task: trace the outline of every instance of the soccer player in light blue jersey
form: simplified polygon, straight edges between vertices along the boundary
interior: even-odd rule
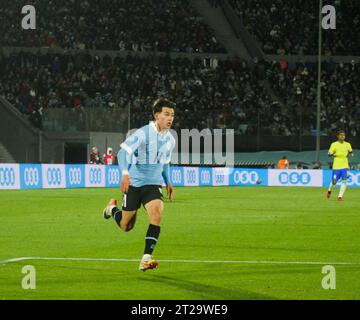
[[[159,237],[161,219],[164,208],[162,190],[163,183],[165,183],[167,192],[171,202],[174,195],[174,191],[169,179],[169,168],[172,152],[175,146],[175,140],[169,130],[171,128],[174,118],[175,104],[167,99],[161,98],[155,101],[153,105],[153,113],[155,120],[130,135],[120,146],[121,148],[118,154],[118,160],[122,176],[121,187],[123,194],[122,211],[117,206],[117,201],[112,198],[103,211],[103,215],[105,219],[113,218],[121,229],[126,232],[131,230],[135,224],[137,211],[142,203],[148,214],[149,218],[149,225],[145,239],[145,245],[144,254],[140,263],[139,269],[143,271],[156,268],[159,263],[153,258],[152,254]]]

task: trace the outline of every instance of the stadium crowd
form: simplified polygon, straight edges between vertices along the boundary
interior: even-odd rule
[[[270,54],[316,54],[318,51],[318,34],[319,6],[318,1],[308,0],[291,0],[293,1],[281,0],[270,1],[262,0],[229,0],[235,11],[242,20],[245,27],[250,33],[256,37],[265,53]],[[360,40],[359,36],[360,30],[360,8],[358,0],[326,0],[323,5],[329,4],[335,6],[336,10],[337,21],[336,30],[323,30],[323,49],[325,54],[330,55],[356,55],[360,54]]]
[[[81,123],[85,110],[94,110],[98,128],[106,131],[107,126],[113,130],[127,128],[129,111],[131,115],[131,127],[140,127],[146,118],[151,119],[150,104],[156,96],[167,96],[177,103],[175,129],[186,128],[234,128],[236,132],[252,135],[261,130],[261,134],[275,136],[308,135],[314,133],[316,120],[316,92],[317,70],[316,64],[303,62],[291,63],[281,60],[270,63],[258,62],[252,70],[246,62],[236,58],[226,60],[177,58],[173,60],[169,55],[140,57],[136,56],[117,56],[113,58],[107,55],[103,57],[82,53],[55,54],[51,53],[40,54],[19,51],[0,59],[0,93],[21,112],[29,116],[31,122],[36,126],[42,128],[42,114],[51,109],[69,111],[72,117],[68,122]],[[338,127],[344,128],[353,136],[360,135],[360,95],[357,90],[360,86],[360,66],[354,63],[337,64],[324,61],[322,91],[323,91],[322,126],[325,134]],[[266,78],[276,95],[272,96],[263,85]]]
[[[178,110],[174,129],[185,128],[217,128],[232,127],[238,131],[257,132],[258,112],[262,112],[262,120],[270,126],[273,121],[273,115],[276,114],[277,106],[262,86],[261,81],[265,76],[265,67],[260,64],[253,70],[243,61],[236,58],[223,61],[180,58],[172,59],[168,56],[148,56],[144,58],[132,56],[110,58],[110,56],[98,57],[86,53],[66,54],[35,54],[27,52],[13,52],[10,56],[0,59],[0,93],[23,113],[28,114],[53,108],[59,108],[76,110],[79,114],[87,108],[108,110],[110,117],[113,110],[119,110],[126,121],[129,107],[131,112],[131,127],[141,126],[147,113],[151,118],[150,109],[151,101],[157,96],[165,95],[177,102]],[[112,119],[116,122],[121,119]]]
[[[322,93],[322,101],[321,126],[325,134],[329,134],[339,128],[343,128],[352,136],[360,136],[360,94],[358,89],[360,86],[360,65],[354,62],[337,64],[330,60],[322,64],[322,81],[321,85]],[[278,62],[274,61],[267,71],[267,76],[275,91],[288,108],[292,125],[299,127],[300,123],[298,119],[302,116],[302,126],[301,130],[303,134],[310,134],[315,128],[316,120],[317,82],[317,64],[313,63],[305,63],[301,61],[294,63],[288,63],[285,61]]]
[[[86,120],[90,112],[98,131],[122,131],[130,125],[132,128],[141,126],[146,118],[151,118],[150,107],[154,97],[166,96],[177,103],[175,128],[234,128],[237,133],[251,135],[257,134],[279,136],[306,135],[314,133],[316,113],[316,64],[303,62],[289,63],[281,58],[277,61],[269,62],[254,60],[254,67],[238,58],[219,60],[215,58],[172,58],[167,54],[137,55],[142,51],[187,52],[225,52],[211,30],[200,19],[187,1],[165,0],[142,0],[135,2],[120,0],[69,0],[66,5],[57,1],[34,0],[29,3],[36,6],[38,14],[38,29],[18,32],[20,0],[4,0],[5,5],[0,8],[0,33],[0,45],[63,48],[62,53],[14,50],[9,56],[0,53],[0,95],[6,98],[38,128],[52,130],[86,130]],[[318,7],[314,1],[293,1],[229,0],[247,27],[262,42],[265,53],[315,54],[317,48],[316,29]],[[355,62],[337,64],[331,61],[324,63],[322,80],[323,100],[321,125],[325,134],[336,128],[343,127],[352,137],[360,134],[360,96],[357,92],[360,85],[360,68]],[[357,35],[360,27],[359,6],[352,0],[331,0],[326,3],[337,6],[338,28],[324,35],[324,52],[333,54],[360,53],[360,39]],[[119,50],[116,56],[91,54],[85,49],[110,49]],[[220,5],[218,0],[208,0],[213,7]],[[65,49],[84,49],[77,51],[69,51]],[[128,49],[132,54],[121,52]],[[61,118],[66,112],[67,118]]]
[[[61,48],[66,49],[83,49],[144,51],[177,52],[201,52],[224,53],[225,49],[217,40],[213,32],[203,21],[190,5],[188,0],[181,1],[171,0],[140,0],[136,1],[118,0],[67,0],[65,6],[63,1],[31,0],[26,3],[35,7],[37,11],[37,21],[36,30],[22,30],[20,25],[23,15],[19,14],[24,1],[16,0],[3,0],[0,9],[0,46],[15,46]]]

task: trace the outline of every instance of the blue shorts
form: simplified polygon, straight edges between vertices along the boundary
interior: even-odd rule
[[[338,170],[333,170],[332,177],[333,182],[335,179],[335,181],[344,180],[348,179],[348,172],[347,174],[348,169],[342,169]]]

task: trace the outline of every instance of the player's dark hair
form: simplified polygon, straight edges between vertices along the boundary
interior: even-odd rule
[[[161,112],[163,107],[167,107],[170,108],[175,109],[176,105],[175,103],[165,98],[158,98],[153,104],[153,115],[154,115],[159,112]]]
[[[339,130],[336,135],[337,136],[339,136],[341,134],[345,134],[345,131],[343,130]]]

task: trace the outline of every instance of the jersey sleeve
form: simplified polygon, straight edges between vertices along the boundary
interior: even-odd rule
[[[348,143],[348,151],[349,153],[353,153],[352,147],[350,143]]]
[[[169,140],[159,149],[159,153],[158,161],[163,164],[169,164],[171,161],[172,155],[172,151],[174,150],[176,143],[176,141],[174,137],[170,134],[169,135],[167,139]]]
[[[328,152],[329,155],[333,155],[335,152],[335,145],[336,144],[332,143]]]
[[[128,137],[126,139],[123,143],[120,144],[120,147],[126,151],[129,155],[132,155],[142,144],[146,143],[146,138],[145,133],[143,130],[139,129],[138,130]]]

